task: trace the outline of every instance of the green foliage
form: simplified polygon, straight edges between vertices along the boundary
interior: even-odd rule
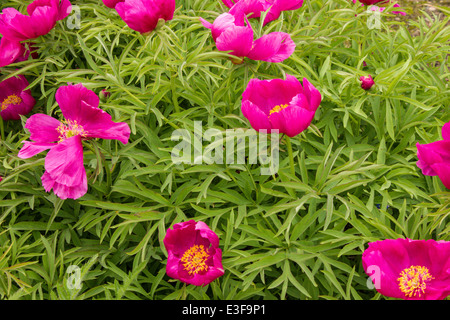
[[[297,46],[295,53],[282,63],[273,64],[248,60],[235,66],[224,52],[217,52],[209,30],[200,25],[198,16],[212,22],[225,8],[220,1],[178,0],[174,19],[148,36],[143,36],[127,27],[114,10],[108,9],[98,0],[73,1],[81,10],[81,29],[71,29],[62,21],[47,35],[34,40],[40,58],[2,68],[1,80],[17,74],[26,75],[37,103],[33,111],[61,117],[54,97],[56,89],[67,82],[81,83],[98,93],[105,88],[112,95],[100,105],[118,121],[126,121],[133,131],[128,145],[109,140],[86,141],[84,158],[89,184],[88,194],[77,200],[62,200],[43,190],[40,179],[43,173],[44,154],[25,160],[16,157],[23,141],[29,138],[23,121],[3,123],[0,145],[0,269],[0,298],[5,299],[377,299],[384,298],[368,287],[360,258],[368,242],[390,238],[434,239],[449,240],[450,195],[437,177],[423,176],[417,166],[416,143],[427,143],[441,139],[440,127],[450,120],[447,55],[450,35],[449,18],[442,20],[424,15],[408,24],[388,19],[392,14],[382,13],[381,29],[367,29],[368,16],[365,9],[346,0],[307,0],[299,10],[283,12],[281,18],[262,28],[257,20],[250,20],[258,36],[273,31],[289,32]],[[170,138],[175,129],[193,130],[194,121],[202,121],[205,127],[221,130],[250,127],[240,110],[241,95],[250,78],[270,79],[283,77],[286,73],[310,80],[322,94],[323,100],[309,129],[291,140],[295,174],[292,174],[285,140],[281,139],[280,168],[275,176],[261,176],[257,164],[225,164],[199,165],[173,164],[170,151],[177,143]],[[167,254],[162,241],[168,227],[187,219],[203,220],[220,236],[225,275],[205,287],[187,286],[166,276],[165,269]],[[67,289],[70,265],[79,266],[83,282],[80,289]],[[360,88],[359,77],[368,73],[374,77],[376,84],[368,93]],[[25,7],[11,1],[2,6]],[[418,36],[411,36],[411,27],[418,31]]]

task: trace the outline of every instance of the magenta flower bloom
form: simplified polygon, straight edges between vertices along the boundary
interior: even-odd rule
[[[232,61],[235,63],[242,63],[244,58],[247,57],[252,60],[257,60],[269,62],[281,62],[288,58],[294,51],[296,46],[288,34],[283,32],[272,32],[259,38],[260,39],[254,40],[254,34],[253,30],[249,24],[245,25],[244,17],[239,18],[229,13],[223,13],[215,19],[212,24],[202,18],[200,20],[204,27],[210,29],[218,51],[230,51],[230,54],[239,58]]]
[[[275,130],[285,134],[290,137],[296,136],[303,131],[309,126],[322,99],[320,92],[305,78],[303,80],[303,85],[293,76],[287,75],[285,80],[279,79],[267,80],[251,79],[242,95],[243,97],[241,109],[243,114],[249,121],[252,127],[257,131],[264,130],[268,132]]]
[[[369,247],[364,252],[362,256],[362,263],[366,274],[370,276],[376,290],[384,296],[409,300],[440,300],[446,298],[450,293],[450,242],[446,241],[399,239],[389,239],[386,240],[369,243]]]
[[[423,175],[434,176],[438,176],[446,188],[450,190],[450,121],[442,127],[442,134],[443,140],[438,141],[427,144],[416,144],[418,160],[417,165],[421,170]]]
[[[0,39],[0,67],[4,67],[16,62],[24,61],[28,59],[29,53],[26,49],[20,42],[8,40],[8,39],[4,37]]]
[[[71,11],[71,4],[69,0],[36,0],[27,6],[28,15],[21,14],[20,12],[13,8],[5,8],[0,15],[0,34],[12,41],[22,41],[39,37],[48,33],[53,29],[56,24],[56,22],[63,19],[69,15]]]
[[[175,279],[177,279],[185,283],[197,286],[205,286],[225,273],[222,264],[222,252],[219,246],[219,237],[202,221],[195,222],[193,219],[189,221],[178,223],[173,225],[173,229],[168,229],[165,237],[163,241],[168,254],[168,258],[166,268],[167,275]]]
[[[155,29],[161,19],[165,21],[172,20],[176,5],[175,0],[125,0],[116,4],[115,8],[120,16],[130,28],[143,34],[149,33]]]
[[[126,1],[124,0],[102,0],[105,6],[106,6],[110,8],[114,9],[117,3]]]
[[[362,76],[358,79],[361,81],[361,88],[365,90],[370,90],[371,88],[375,83],[371,75],[367,75],[369,76]]]
[[[83,165],[83,150],[82,141],[93,138],[112,139],[118,140],[125,144],[129,141],[130,127],[124,122],[117,123],[112,121],[110,115],[99,108],[99,97],[92,91],[79,84],[59,87],[55,97],[65,119],[61,122],[54,118],[45,114],[35,114],[28,119],[25,126],[30,132],[30,139],[35,142],[25,141],[23,146],[18,155],[22,159],[29,158],[45,150],[49,150],[45,159],[45,172],[41,178],[44,188],[48,193],[52,188],[55,194],[62,199],[76,199],[84,195],[87,191],[87,181],[85,169]]]
[[[0,83],[0,100],[1,110],[0,115],[3,120],[20,120],[20,115],[27,115],[33,108],[35,104],[35,99],[32,97],[30,89],[26,90],[24,89],[29,86],[29,82],[27,80],[22,74],[16,77],[12,77],[5,80]]]
[[[282,11],[287,11],[299,9],[303,4],[303,0],[235,0],[234,2],[230,0],[222,0],[225,5],[230,8],[229,13],[236,15],[244,15],[246,16],[251,13],[253,14],[249,18],[259,18],[263,12],[268,11],[264,21],[264,25],[279,18]]]

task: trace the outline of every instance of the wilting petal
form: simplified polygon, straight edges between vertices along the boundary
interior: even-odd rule
[[[86,193],[87,189],[87,181],[85,169],[83,163],[83,150],[80,135],[76,135],[61,142],[51,149],[48,153],[45,159],[45,169],[46,171],[42,179],[45,190],[48,191],[52,188],[57,196],[62,199],[70,198],[75,199],[80,197]]]
[[[260,60],[270,62],[281,62],[288,58],[294,51],[296,46],[288,34],[283,32],[272,32],[254,41],[253,46],[247,57],[253,60]]]

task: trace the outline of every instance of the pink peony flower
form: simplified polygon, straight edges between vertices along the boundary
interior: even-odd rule
[[[26,49],[20,42],[8,40],[7,38],[0,38],[0,67],[4,67],[16,62],[25,61],[28,57],[29,51],[26,57]]]
[[[35,99],[32,97],[30,89],[26,90],[24,89],[29,86],[29,82],[27,80],[22,74],[16,77],[12,77],[5,80],[0,83],[0,100],[1,110],[0,115],[3,120],[20,120],[20,115],[27,115],[33,108],[35,104]]]
[[[126,1],[124,0],[102,0],[105,6],[106,6],[110,8],[114,9],[117,3]]]
[[[222,0],[225,5],[230,8],[229,13],[236,15],[244,15],[246,16],[251,13],[253,14],[249,18],[259,18],[263,12],[268,11],[264,21],[264,25],[279,18],[282,11],[287,11],[299,9],[303,4],[303,0],[236,0],[233,2],[229,0]]]
[[[275,130],[284,133],[290,137],[296,136],[303,131],[309,126],[322,99],[320,92],[305,78],[303,80],[303,85],[293,76],[287,75],[285,80],[279,79],[267,80],[251,79],[242,95],[243,97],[241,109],[243,114],[249,121],[252,127],[257,131],[264,130],[268,132]]]
[[[361,81],[361,88],[365,90],[370,90],[370,89],[375,83],[371,75],[367,75],[369,76],[362,76],[358,79]]]
[[[25,141],[23,146],[18,155],[22,159],[29,158],[45,150],[49,150],[45,159],[45,172],[41,178],[44,188],[48,193],[52,188],[55,194],[62,199],[70,198],[76,199],[84,195],[87,191],[87,181],[85,169],[83,165],[83,150],[82,141],[93,138],[112,139],[118,140],[125,144],[129,141],[130,127],[124,122],[117,123],[112,121],[110,115],[99,108],[99,97],[92,91],[79,84],[59,87],[55,97],[60,107],[65,120],[61,122],[54,118],[45,114],[35,114],[28,119],[25,126],[30,132],[30,139],[35,142]]]
[[[166,268],[167,275],[175,279],[177,279],[185,283],[197,286],[204,286],[208,284],[225,273],[222,264],[222,252],[219,246],[219,237],[202,221],[195,222],[193,219],[189,221],[178,223],[173,225],[173,229],[168,229],[163,242],[168,254],[168,258]]]
[[[125,0],[116,4],[115,8],[120,16],[130,28],[143,34],[149,33],[155,29],[161,19],[165,21],[172,20],[176,5],[175,0]]]
[[[370,276],[377,291],[384,296],[409,300],[440,300],[446,298],[450,293],[450,242],[446,241],[399,239],[390,239],[368,243],[369,247],[364,252],[362,256],[362,263],[366,274]]]
[[[288,58],[295,50],[295,44],[287,33],[281,32],[272,32],[259,38],[260,39],[254,40],[254,34],[253,30],[249,24],[245,25],[244,17],[239,18],[229,13],[223,13],[217,17],[212,24],[202,18],[200,20],[204,27],[210,29],[218,51],[230,51],[230,54],[239,58],[232,61],[235,63],[241,63],[246,56],[252,60],[259,60],[269,62],[281,62]]]
[[[71,4],[69,0],[41,0],[36,0],[27,6],[27,11],[29,15],[25,15],[13,8],[5,8],[0,15],[0,34],[12,41],[22,41],[39,37],[48,33],[53,29],[56,24],[56,22],[63,19],[69,15],[71,11]]]
[[[416,144],[418,160],[417,165],[421,170],[423,175],[434,176],[438,176],[446,188],[450,190],[450,121],[442,127],[442,134],[443,140],[438,141],[427,144]]]

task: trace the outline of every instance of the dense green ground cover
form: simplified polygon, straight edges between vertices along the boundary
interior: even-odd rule
[[[437,177],[423,176],[416,164],[416,143],[428,143],[441,139],[441,126],[450,120],[447,58],[450,33],[448,16],[442,20],[421,16],[409,23],[388,19],[393,14],[383,13],[380,29],[370,29],[365,9],[346,0],[306,0],[302,8],[282,13],[282,18],[262,28],[257,20],[250,21],[258,35],[272,31],[288,32],[297,45],[295,53],[281,64],[248,60],[235,66],[225,54],[217,51],[209,30],[200,25],[199,17],[211,21],[226,9],[218,0],[178,0],[174,19],[149,36],[143,36],[127,27],[115,11],[103,6],[100,0],[72,1],[81,9],[80,29],[69,28],[63,20],[47,35],[35,40],[40,57],[2,69],[0,80],[18,73],[26,76],[37,103],[32,113],[60,114],[54,95],[57,87],[69,83],[81,83],[98,93],[104,88],[112,94],[100,104],[117,121],[128,122],[132,132],[129,145],[109,140],[91,141],[85,145],[84,161],[89,181],[89,193],[77,200],[62,200],[43,190],[40,178],[43,173],[44,155],[24,160],[16,157],[23,141],[30,138],[21,121],[3,123],[0,145],[0,268],[0,298],[10,299],[384,299],[369,286],[361,262],[361,254],[371,241],[399,238],[450,240],[448,219],[450,194]],[[252,129],[240,110],[242,94],[250,78],[283,78],[286,74],[308,78],[322,94],[323,100],[310,127],[292,140],[294,167],[292,173],[284,137],[280,142],[280,167],[276,175],[261,176],[258,164],[173,164],[170,151],[177,144],[170,139],[175,128],[193,131],[194,121],[202,121],[204,128],[215,128],[221,131],[237,128]],[[166,276],[165,269],[167,254],[162,242],[167,229],[175,223],[192,219],[205,221],[219,236],[225,274],[206,287],[187,286]],[[69,289],[66,284],[71,274],[66,272],[71,264],[81,268],[82,284],[81,289]],[[371,73],[376,84],[370,91],[362,91],[358,78]],[[2,1],[2,7],[24,8],[20,1]],[[409,31],[412,26],[418,34],[413,37]]]

